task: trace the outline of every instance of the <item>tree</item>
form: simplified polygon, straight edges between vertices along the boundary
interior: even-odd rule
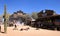
[[[42,9],[38,14],[37,12],[38,17],[42,17],[42,16],[44,13]]]
[[[33,12],[31,16],[32,18],[37,19],[38,17],[36,12]]]

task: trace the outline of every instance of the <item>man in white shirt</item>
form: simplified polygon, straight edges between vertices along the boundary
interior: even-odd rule
[[[0,33],[1,31],[2,20],[0,20]]]
[[[0,17],[0,33],[1,31],[1,25],[2,25],[4,20],[2,19],[4,18]]]

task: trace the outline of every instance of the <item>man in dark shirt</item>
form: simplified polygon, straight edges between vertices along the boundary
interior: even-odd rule
[[[2,21],[0,21],[0,33],[1,31],[1,27]]]
[[[1,24],[0,26],[0,33],[1,31]]]
[[[14,21],[14,29],[12,30],[17,30],[17,26],[16,23],[17,23],[15,19]]]

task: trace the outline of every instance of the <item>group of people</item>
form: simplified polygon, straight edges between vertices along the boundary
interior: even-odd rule
[[[19,22],[15,20],[13,22],[13,26],[14,26],[13,30],[18,30],[17,25],[21,23],[17,23]],[[22,28],[24,27],[20,28],[20,31],[24,30],[28,30],[29,28],[30,27]],[[0,21],[0,33],[1,31],[2,28],[1,27],[2,21]]]
[[[17,25],[19,24],[23,25],[22,24],[24,25],[24,23],[20,23],[20,22],[14,20],[13,22],[14,26],[13,30],[18,30]],[[24,27],[20,28],[20,31],[24,30],[28,30],[29,28],[30,27],[22,28]]]

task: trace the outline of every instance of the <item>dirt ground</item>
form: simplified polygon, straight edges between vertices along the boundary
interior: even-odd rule
[[[44,29],[34,30],[37,28],[33,28],[28,26],[19,25],[18,28],[18,30],[13,30],[14,27],[7,27],[7,33],[0,33],[0,36],[60,36],[60,31],[55,31],[57,30],[52,31],[54,30],[48,30]],[[21,28],[25,28],[23,29],[27,28],[28,27],[31,29],[27,30],[20,31]],[[2,24],[2,31],[4,31],[4,28]]]

